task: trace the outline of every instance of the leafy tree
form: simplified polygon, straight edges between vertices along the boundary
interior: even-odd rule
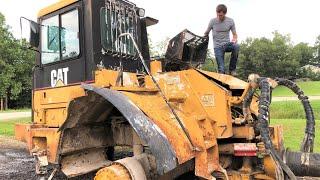
[[[7,108],[9,103],[19,99],[22,100],[21,105],[26,106],[30,106],[31,98],[31,70],[33,66],[34,60],[34,56],[33,52],[27,51],[22,49],[19,41],[14,38],[5,22],[5,17],[0,13],[0,68],[0,90],[1,110]],[[28,95],[21,97],[21,93],[29,94]]]
[[[13,66],[9,64],[8,60],[9,56],[8,52],[8,48],[12,43],[11,41],[12,37],[8,30],[8,26],[5,23],[5,18],[0,12],[0,40],[1,38],[0,45],[0,98],[1,100],[0,105],[1,110],[2,110],[7,107],[7,98],[8,100],[7,94],[7,90],[11,84],[11,79],[14,75],[14,71]]]
[[[249,74],[253,73],[257,73],[262,76],[271,77],[282,77],[291,78],[296,76],[299,66],[299,62],[298,58],[294,56],[293,51],[293,46],[290,39],[290,35],[283,35],[275,31],[272,39],[262,38],[249,38],[242,42],[240,46],[240,52],[238,66],[238,71],[240,75],[243,79],[247,78]]]
[[[205,63],[202,67],[202,69],[208,71],[213,71],[211,72],[217,71],[217,66],[215,58],[211,50],[209,48],[207,52],[207,56],[205,62]]]
[[[14,61],[12,62],[15,68],[15,75],[13,79],[16,82],[14,86],[12,86],[9,93],[10,93],[10,98],[11,102],[9,105],[16,107],[29,107],[31,106],[31,102],[32,78],[32,69],[34,65],[34,63],[35,55],[33,51],[22,49],[18,41],[16,41],[17,46],[16,51],[16,56]],[[24,40],[22,43],[22,47],[27,47],[26,43]]]
[[[316,38],[316,42],[314,46],[314,58],[312,62],[313,64],[318,65],[320,66],[320,35]]]
[[[299,60],[299,64],[301,67],[309,64],[313,63],[314,57],[313,58],[314,50],[314,49],[306,43],[302,43],[302,42],[293,47],[293,56]]]

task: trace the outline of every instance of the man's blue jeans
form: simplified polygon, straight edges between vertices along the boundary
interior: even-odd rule
[[[240,46],[237,44],[231,42],[226,44],[221,47],[215,47],[214,50],[215,56],[218,66],[218,72],[221,73],[225,74],[224,60],[225,52],[231,52],[231,56],[229,66],[229,72],[235,71],[237,63]]]

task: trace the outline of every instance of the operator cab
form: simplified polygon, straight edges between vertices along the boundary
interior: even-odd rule
[[[34,69],[34,89],[55,87],[80,84],[82,82],[92,82],[94,79],[94,71],[99,68],[103,68],[131,72],[143,72],[143,65],[138,59],[137,51],[134,47],[133,41],[127,36],[119,37],[120,34],[126,33],[130,33],[137,44],[148,66],[150,57],[149,52],[148,40],[146,27],[157,23],[158,21],[149,17],[144,17],[144,9],[138,7],[134,4],[128,1],[122,0],[62,0],[41,10],[38,15],[38,23],[22,18],[22,32],[27,38],[32,49],[38,52],[36,58],[36,66]]]

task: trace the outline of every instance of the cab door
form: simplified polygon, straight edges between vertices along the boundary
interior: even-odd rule
[[[35,70],[35,80],[34,85],[35,89],[44,88],[73,85],[84,81],[85,77],[85,62],[84,50],[82,40],[83,29],[81,27],[81,7],[77,3],[40,18],[40,53],[37,59],[39,66]]]

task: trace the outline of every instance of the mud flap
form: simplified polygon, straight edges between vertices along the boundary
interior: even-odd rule
[[[77,159],[69,158],[77,152],[83,151],[85,149],[93,149],[100,152],[94,152],[97,153],[104,153],[102,148],[114,143],[113,142],[112,135],[110,136],[106,135],[107,131],[97,124],[102,123],[111,112],[112,108],[116,108],[126,119],[141,139],[143,141],[147,144],[156,160],[157,164],[157,171],[159,175],[161,175],[174,169],[177,165],[177,160],[174,152],[166,137],[158,126],[151,121],[147,116],[124,95],[122,93],[112,90],[104,88],[97,88],[91,85],[83,84],[82,87],[87,91],[88,95],[83,97],[77,98],[70,102],[68,109],[68,116],[66,120],[59,130],[62,132],[59,148],[62,166],[62,170],[70,169],[71,168],[64,163],[66,159],[71,159],[68,164],[76,163]],[[105,162],[96,162],[90,166],[90,171],[99,169],[101,165],[109,162],[106,160],[102,160]],[[79,169],[75,170],[80,174],[83,170]],[[64,173],[72,172],[68,170]],[[82,139],[88,139],[85,141]]]

